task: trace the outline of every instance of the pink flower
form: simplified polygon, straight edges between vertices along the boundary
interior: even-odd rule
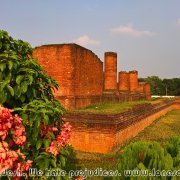
[[[21,137],[16,137],[18,138],[14,139],[15,144],[20,145],[24,145],[26,141],[26,136],[19,136]]]
[[[57,146],[55,142],[52,142],[50,146],[50,148],[49,146],[46,150],[46,152],[49,152],[55,156],[59,155],[58,154],[58,151]]]
[[[62,127],[62,131],[66,131],[71,132],[72,128],[72,127],[69,122],[67,122],[63,124]]]
[[[0,117],[1,121],[4,119],[12,119],[12,117],[11,112],[12,112],[14,111],[3,107],[0,107]]]
[[[75,179],[76,180],[84,180],[84,178],[85,177],[81,176]]]
[[[68,123],[63,124],[62,127],[62,131],[56,136],[56,140],[51,143],[50,148],[49,146],[46,150],[46,152],[48,152],[54,155],[55,156],[56,156],[60,153],[59,152],[62,148],[62,147],[68,143],[70,138],[70,134],[72,126],[67,122]]]
[[[31,169],[32,165],[32,161],[29,160],[23,164],[21,168],[21,171],[28,171],[30,167]]]
[[[0,107],[0,155],[0,173],[1,173],[6,170],[10,169],[11,170],[18,170],[22,173],[23,171],[27,171],[32,165],[32,161],[28,160],[26,163],[26,157],[22,152],[21,154],[20,149],[16,150],[11,150],[12,145],[17,145],[22,147],[25,143],[26,142],[25,129],[22,124],[22,119],[17,115],[14,116],[11,114],[12,110],[6,108]],[[20,178],[16,176],[12,178],[14,179],[18,179]],[[7,137],[9,144],[5,141]],[[18,159],[21,155],[22,159]]]

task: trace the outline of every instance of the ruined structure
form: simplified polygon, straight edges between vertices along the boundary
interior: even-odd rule
[[[116,150],[130,139],[135,136],[145,128],[150,125],[153,121],[162,116],[168,112],[174,109],[180,109],[180,101],[166,101],[153,104],[148,103],[135,106],[135,107],[128,111],[122,113],[116,114],[104,114],[82,113],[66,113],[63,118],[65,121],[70,122],[73,128],[72,131],[72,136],[70,141],[74,148],[78,150],[87,152],[110,153]]]
[[[138,89],[138,72],[136,71],[130,71],[129,74],[129,81],[130,91],[131,93],[135,93],[139,91],[137,91]]]
[[[104,90],[112,90],[116,91],[117,89],[117,53],[111,52],[106,52],[105,55],[105,64],[104,81]]]
[[[125,92],[126,93],[130,91],[129,83],[130,85],[129,80],[129,73],[124,71],[120,71],[122,72],[119,72],[119,77],[118,90],[121,92]]]
[[[143,99],[150,99],[151,96],[150,87],[148,83],[142,84],[138,83],[138,71],[123,72],[119,72],[119,80],[117,83],[117,53],[113,52],[105,52],[105,67],[103,72],[103,62],[91,51],[87,49],[76,44],[58,44],[56,45],[45,45],[35,48],[33,55],[37,58],[39,63],[41,64],[48,74],[55,78],[59,83],[60,87],[56,93],[55,91],[55,97],[62,103],[65,108],[79,108],[109,100],[118,101],[136,100]]]

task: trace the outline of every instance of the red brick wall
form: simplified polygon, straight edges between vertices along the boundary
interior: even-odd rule
[[[91,104],[91,100],[88,96],[101,96],[103,91],[103,64],[97,56],[93,52],[78,45],[74,44],[64,44],[60,45],[46,45],[35,48],[34,54],[33,52],[34,57],[38,58],[38,62],[41,64],[48,74],[55,78],[59,82],[60,86],[59,90],[54,94],[61,102],[66,108],[70,108],[81,107]],[[77,99],[82,104],[78,107],[78,101],[76,104],[76,100],[72,98],[80,96],[86,97],[88,98]],[[60,98],[64,96],[66,98]]]
[[[73,58],[74,74],[74,80],[75,96],[95,96],[102,95],[103,89],[103,64],[97,56],[91,51],[81,47],[81,46],[74,45],[72,49]]]
[[[55,96],[74,96],[74,85],[73,81],[74,73],[73,59],[72,54],[72,47],[68,45],[46,45],[35,48],[35,49],[33,53],[34,57],[35,57],[39,60],[38,61],[49,75],[53,77],[59,82],[60,86],[58,92],[56,92]]]
[[[105,64],[104,81],[104,90],[117,90],[117,53],[111,52],[106,52],[105,55]]]
[[[151,88],[149,83],[145,83],[144,86],[144,93],[147,100],[150,100],[151,98]]]
[[[138,85],[137,92],[142,93],[144,93],[144,84],[146,83],[138,83]]]
[[[122,72],[119,72],[119,78],[118,87],[119,91],[123,91],[128,92],[130,87],[129,86],[129,73],[124,71],[120,71]]]
[[[180,109],[180,103],[169,104],[163,103],[152,105],[152,109],[150,105],[138,105],[143,107],[140,109],[133,109],[128,112],[125,112],[118,115],[110,115],[88,114],[77,114],[75,113],[71,115],[65,114],[64,119],[65,121],[69,121],[73,126],[71,140],[70,140],[73,147],[78,150],[87,152],[110,153],[124,143],[129,139],[137,135],[141,131],[148,126],[155,120],[161,116],[174,109]]]

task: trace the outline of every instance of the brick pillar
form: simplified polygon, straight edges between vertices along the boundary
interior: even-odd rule
[[[104,82],[104,90],[117,90],[117,53],[113,52],[105,52],[105,65]]]
[[[151,88],[149,83],[145,83],[144,86],[144,93],[147,100],[150,100],[151,98]]]
[[[143,82],[139,82],[138,84],[138,88],[137,92],[140,93],[144,93],[144,87],[145,83]]]
[[[130,88],[130,92],[132,92],[132,93],[137,91],[138,87],[138,71],[130,71],[129,74],[129,78]]]
[[[124,71],[120,71],[122,72],[119,72],[119,77],[118,90],[124,92],[129,92],[129,73]]]

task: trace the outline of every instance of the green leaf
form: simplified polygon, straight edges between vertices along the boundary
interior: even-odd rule
[[[38,114],[35,120],[35,126],[38,130],[39,129],[41,121],[41,116]]]
[[[33,80],[33,76],[29,75],[28,77],[29,81],[30,86],[32,84],[34,79]]]
[[[44,160],[44,169],[48,168],[49,167],[50,159],[46,158]]]
[[[14,89],[9,85],[7,85],[7,89],[8,89],[12,97],[13,95],[14,97]]]
[[[4,104],[2,103],[6,102],[7,98],[7,92],[2,91],[0,94],[0,104]]]
[[[4,80],[3,79],[3,74],[4,73],[0,72],[0,81]]]
[[[40,154],[48,157],[50,157],[49,153],[45,152],[43,152]]]
[[[49,147],[50,146],[50,142],[52,142],[48,139],[44,139],[43,142],[45,149]]]
[[[9,83],[6,81],[2,82],[4,83],[0,83],[0,91],[3,91],[4,87]]]
[[[42,141],[37,141],[36,146],[37,150],[38,148],[39,150],[42,145]]]
[[[5,63],[1,63],[0,65],[0,69],[2,73],[6,68],[6,64]]]
[[[6,53],[2,53],[4,54],[0,54],[0,59],[7,59],[8,58],[8,54]],[[4,50],[4,52],[5,52],[5,51]]]
[[[13,62],[12,61],[8,61],[8,66],[9,70],[11,70],[13,66]]]
[[[25,81],[24,80],[21,84],[21,89],[22,93],[26,93],[28,88],[28,83]]]
[[[34,161],[38,161],[43,159],[45,157],[42,155],[40,155],[34,159]]]
[[[22,114],[21,117],[25,122],[28,118],[28,115],[26,114]]]
[[[59,175],[58,177],[57,175],[56,180],[62,180],[62,179]]]
[[[57,167],[56,163],[56,159],[51,159],[50,161],[51,165],[55,168]]]
[[[23,75],[18,75],[16,79],[16,82],[19,86],[21,82],[24,77]]]
[[[21,95],[21,91],[20,86],[16,85],[14,88],[15,95],[16,99],[20,99],[19,98]]]
[[[8,58],[8,59],[13,60],[17,60],[17,55],[10,55]]]
[[[62,165],[62,167],[64,167],[66,163],[66,158],[64,156],[60,155],[60,161]]]
[[[45,125],[48,125],[49,123],[49,116],[47,115],[44,116],[44,121]]]
[[[12,77],[11,71],[10,74],[9,72],[7,76],[6,74],[5,80],[9,82],[11,81]]]
[[[21,102],[24,103],[25,99],[26,99],[24,95],[23,94],[20,98]]]

